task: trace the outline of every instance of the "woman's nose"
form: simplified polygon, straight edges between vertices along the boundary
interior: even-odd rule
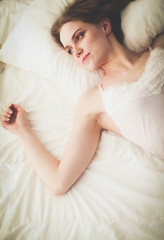
[[[79,48],[77,49],[76,50],[76,56],[78,59],[83,52],[83,49]]]

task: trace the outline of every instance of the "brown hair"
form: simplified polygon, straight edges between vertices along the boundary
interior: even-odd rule
[[[61,42],[60,39],[60,30],[63,25],[68,22],[73,21],[80,21],[93,24],[97,26],[104,17],[108,17],[111,23],[112,29],[114,34],[119,42],[123,42],[123,34],[121,28],[121,20],[120,16],[121,10],[130,2],[135,0],[76,0],[71,4],[70,4],[65,8],[60,17],[56,20],[52,26],[51,30],[51,34],[53,38],[58,45],[63,47]]]

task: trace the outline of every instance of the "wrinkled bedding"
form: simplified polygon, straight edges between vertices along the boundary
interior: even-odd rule
[[[97,152],[93,160],[81,177],[75,184],[67,194],[57,197],[53,196],[47,189],[36,174],[31,165],[18,139],[0,126],[0,239],[3,240],[55,240],[124,240],[164,240],[164,162],[117,135],[106,131],[103,132]],[[9,103],[13,102],[21,105],[28,112],[30,124],[41,141],[52,154],[60,160],[71,129],[77,100],[77,96],[73,96],[58,84],[59,79],[48,79],[40,75],[6,64],[0,75],[0,116]],[[24,1],[15,1],[17,4]],[[23,5],[19,5],[21,10]],[[1,41],[3,44],[3,37]]]
[[[2,128],[0,133],[1,137],[0,151],[1,157],[0,177],[1,181],[0,197],[1,239],[89,239],[135,239],[158,239],[163,239],[164,235],[163,225],[164,219],[164,195],[163,191],[164,183],[164,162],[144,152],[138,147],[123,138],[108,132],[103,133],[98,150],[95,157],[92,162],[79,180],[66,195],[58,197],[54,197],[43,184],[32,168],[20,143],[17,138]],[[62,94],[58,92],[53,82],[47,80],[32,73],[12,67],[7,65],[0,78],[1,98],[2,96],[1,107],[3,111],[8,102],[15,102],[21,104],[28,112],[31,125],[39,138],[49,151],[60,160],[71,128],[74,112],[74,107],[65,107],[60,99]]]
[[[33,1],[34,0],[1,0],[0,3],[0,43],[1,45],[4,43],[8,36],[14,28],[21,18],[25,10],[30,6]]]

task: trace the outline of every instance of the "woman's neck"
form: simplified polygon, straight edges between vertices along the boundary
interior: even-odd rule
[[[110,77],[118,75],[122,73],[126,72],[132,68],[142,54],[137,54],[134,52],[128,49],[117,41],[113,35],[113,38],[109,40],[110,48],[109,55],[107,59],[101,67],[103,69],[105,76],[109,76]]]

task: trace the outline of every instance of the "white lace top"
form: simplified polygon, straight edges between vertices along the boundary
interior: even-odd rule
[[[152,50],[146,64],[145,70],[142,75],[137,82],[128,83],[124,83],[123,85],[115,87],[110,87],[104,91],[100,85],[100,89],[102,94],[103,100],[107,113],[112,117],[119,128],[123,136],[145,149],[157,156],[164,159],[164,48],[156,48]]]

